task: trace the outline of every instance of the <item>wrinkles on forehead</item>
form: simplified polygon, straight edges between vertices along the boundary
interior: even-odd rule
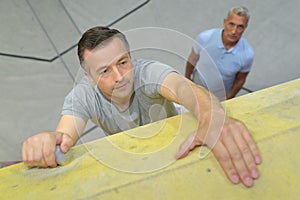
[[[129,58],[129,53],[126,47],[120,39],[116,38],[112,40],[104,46],[102,45],[92,50],[87,50],[87,48],[84,52],[84,59],[85,63],[89,69],[89,70],[94,71],[98,68],[101,67],[109,66],[113,63],[118,61],[121,57],[128,56]]]

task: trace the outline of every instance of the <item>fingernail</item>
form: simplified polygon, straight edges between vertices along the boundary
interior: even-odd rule
[[[67,152],[69,148],[68,145],[63,145],[63,147]]]
[[[231,177],[230,175],[230,180],[235,184],[239,183],[239,177],[236,175],[232,175]]]
[[[249,177],[246,177],[244,180],[244,184],[247,186],[252,186],[253,184],[253,179]]]
[[[260,164],[261,162],[261,157],[259,156],[255,156],[255,160],[256,164]]]
[[[258,178],[259,174],[258,170],[254,169],[251,171],[251,174],[252,178],[256,178],[254,179]]]

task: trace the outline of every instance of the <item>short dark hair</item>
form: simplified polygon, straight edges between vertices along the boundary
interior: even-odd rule
[[[100,26],[99,26],[91,28],[84,33],[79,41],[78,46],[77,52],[80,64],[82,68],[86,70],[86,68],[84,60],[84,51],[87,50],[94,50],[94,49],[103,47],[108,43],[114,38],[116,37],[120,39],[124,44],[128,51],[129,53],[129,45],[125,35],[118,30],[114,29],[109,29],[111,28]]]

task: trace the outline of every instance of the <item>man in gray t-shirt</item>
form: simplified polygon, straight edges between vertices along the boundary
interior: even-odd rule
[[[55,160],[55,153],[56,145],[59,145],[61,151],[65,153],[74,145],[82,134],[88,119],[102,127],[107,133],[111,134],[174,115],[175,111],[172,102],[182,105],[192,113],[198,121],[198,128],[184,141],[175,157],[179,159],[184,157],[197,146],[204,144],[211,148],[228,178],[235,184],[241,182],[247,186],[252,186],[254,179],[258,178],[259,174],[257,166],[261,161],[261,157],[257,147],[245,125],[238,120],[227,117],[217,98],[202,87],[196,85],[166,65],[154,61],[132,60],[130,54],[129,46],[125,36],[117,30],[104,27],[94,27],[84,33],[78,44],[78,55],[80,63],[84,70],[85,77],[72,91],[66,98],[61,118],[55,131],[40,133],[30,137],[23,143],[22,156],[23,160],[27,166],[52,167],[58,166]]]
[[[131,102],[128,108],[123,111],[121,111],[109,100],[104,96],[97,86],[93,86],[86,76],[82,79],[66,97],[63,108],[62,115],[72,115],[81,118],[85,121],[91,119],[91,121],[100,127],[108,134],[112,134],[133,128],[169,117],[174,116],[176,113],[173,103],[159,94],[160,86],[167,75],[171,72],[175,72],[175,70],[169,66],[156,61],[140,60],[133,60],[134,80],[134,92],[131,98]]]

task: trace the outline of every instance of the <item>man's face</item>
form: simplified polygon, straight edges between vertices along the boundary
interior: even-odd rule
[[[236,43],[241,37],[247,26],[247,18],[244,16],[239,16],[233,13],[231,13],[229,17],[226,19],[224,19],[224,23],[223,42],[226,43]]]
[[[94,85],[97,85],[98,87],[106,97],[116,103],[120,103],[130,101],[131,96],[133,92],[133,83],[134,79],[133,74],[133,68],[130,56],[125,46],[122,41],[118,38],[113,38],[110,42],[103,47],[90,51],[85,49],[84,56],[85,63],[89,70],[89,73],[86,74]]]

